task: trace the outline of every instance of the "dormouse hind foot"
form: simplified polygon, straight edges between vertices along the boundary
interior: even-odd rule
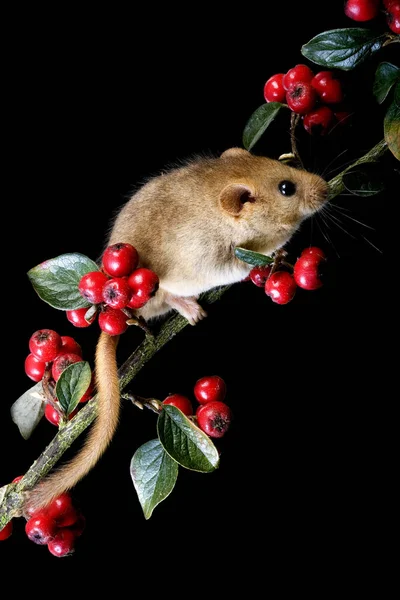
[[[171,294],[167,294],[165,300],[167,304],[177,311],[188,320],[189,324],[194,325],[199,321],[206,317],[207,315],[206,311],[198,304],[196,297],[185,297],[175,296]]]

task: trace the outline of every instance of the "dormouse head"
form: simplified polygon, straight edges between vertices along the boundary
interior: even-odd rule
[[[286,242],[304,219],[321,209],[327,198],[328,187],[325,181],[317,175],[291,167],[277,160],[253,155],[247,151],[239,148],[231,148],[222,154],[220,159],[225,164],[226,184],[219,194],[219,204],[228,219],[236,221],[238,225],[243,224],[257,236],[264,235],[273,240],[278,246]]]

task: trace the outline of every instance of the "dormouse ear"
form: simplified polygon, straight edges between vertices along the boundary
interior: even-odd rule
[[[248,156],[250,153],[246,150],[238,147],[235,147],[228,149],[221,154],[221,158],[227,158],[241,156]]]
[[[254,191],[248,186],[244,184],[236,184],[232,183],[225,187],[222,191],[219,197],[219,201],[221,208],[233,216],[238,216],[241,212],[245,203],[255,201]]]

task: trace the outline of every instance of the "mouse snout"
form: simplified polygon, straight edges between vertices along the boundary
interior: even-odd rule
[[[304,206],[306,214],[311,214],[320,210],[328,199],[328,194],[329,190],[327,182],[318,176],[313,176],[306,189],[305,199]]]

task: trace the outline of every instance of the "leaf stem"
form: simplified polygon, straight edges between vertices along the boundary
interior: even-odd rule
[[[55,465],[66,451],[72,444],[95,419],[97,412],[97,398],[93,397],[77,414],[74,418],[61,428],[47,447],[32,465],[19,482],[0,487],[0,530],[14,517],[20,516],[26,492],[35,486]],[[176,313],[162,324],[156,336],[147,335],[143,341],[119,369],[120,390],[123,391],[132,380],[152,357],[181,331],[188,325],[188,320]],[[342,180],[344,174],[359,164],[379,160],[387,150],[387,144],[383,139],[368,152],[329,182],[329,199],[333,199],[345,189]],[[216,302],[232,286],[228,285],[223,287],[215,288],[200,297],[200,303],[207,305]]]

